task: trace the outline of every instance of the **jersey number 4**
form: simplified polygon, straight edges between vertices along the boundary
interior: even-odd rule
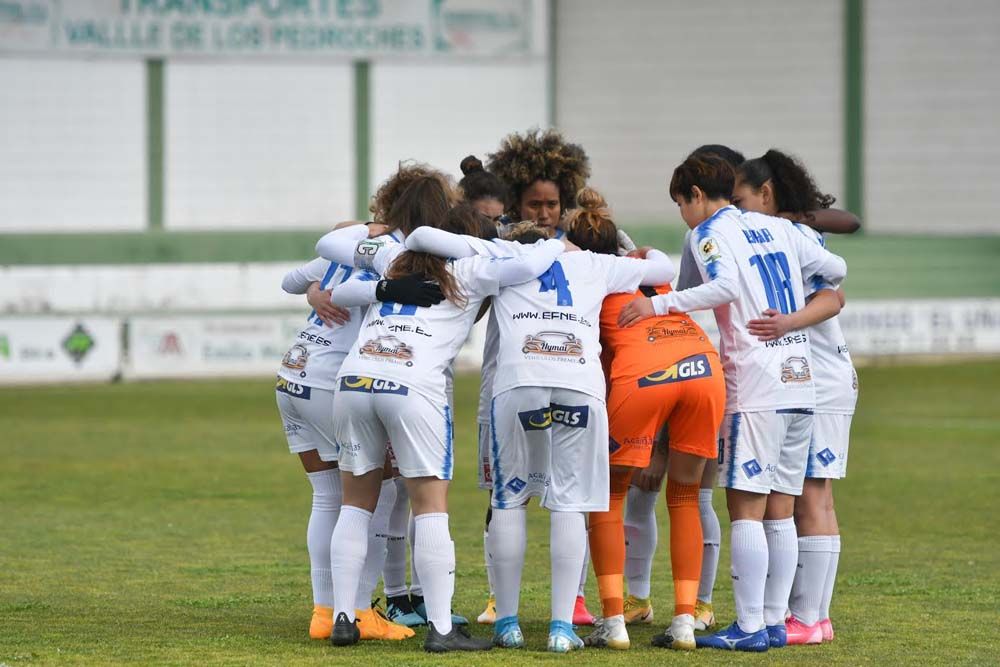
[[[562,266],[559,261],[555,261],[546,272],[539,276],[540,287],[539,292],[555,291],[556,293],[558,306],[572,306],[573,302],[572,295]]]
[[[750,265],[756,267],[762,280],[769,307],[785,314],[797,311],[792,286],[789,264],[785,253],[778,252],[764,255],[755,255],[750,258]]]

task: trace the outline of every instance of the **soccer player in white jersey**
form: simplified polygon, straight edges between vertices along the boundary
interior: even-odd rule
[[[576,195],[584,186],[590,174],[589,159],[582,146],[570,142],[556,129],[541,130],[536,129],[520,133],[512,133],[503,138],[497,151],[488,156],[487,169],[494,174],[510,189],[506,205],[506,217],[513,223],[520,221],[532,221],[543,227],[551,230],[555,238],[564,238],[563,220],[567,212],[576,207]],[[581,572],[573,618],[574,625],[593,625],[594,618],[587,608],[584,591],[588,571],[589,551],[588,547]]]
[[[525,554],[526,502],[534,495],[551,511],[552,607],[548,649],[562,653],[584,645],[572,630],[573,606],[586,545],[585,512],[607,509],[608,460],[604,373],[600,364],[599,317],[601,304],[607,293],[631,291],[640,285],[668,282],[674,273],[669,257],[652,250],[647,261],[582,252],[565,255],[536,281],[505,288],[493,302],[501,337],[491,412],[491,452],[494,512],[489,534],[497,596],[497,616],[493,643],[508,649],[525,645],[517,616],[521,574]],[[417,230],[406,245],[449,255],[456,254],[453,248],[434,245],[435,230]],[[512,238],[530,242],[549,234],[530,222],[516,226]]]
[[[337,375],[345,357],[357,339],[362,313],[357,307],[335,313],[325,322],[314,309],[282,360],[276,387],[276,396],[290,450],[298,454],[313,488],[313,502],[307,532],[307,544],[310,557],[314,604],[309,636],[314,639],[329,639],[333,624],[333,592],[330,565],[330,543],[341,505],[340,477],[337,468],[338,453],[332,435],[333,398]],[[293,294],[302,294],[315,282],[328,296],[331,288],[349,279],[355,271],[351,266],[318,258],[290,272],[283,278],[282,289]],[[401,639],[414,635],[410,629],[386,622],[377,609],[370,608],[370,596],[377,579],[368,587],[360,587],[358,608],[359,628],[363,639]],[[387,515],[395,500],[395,488],[389,480],[380,493],[377,510],[380,515]],[[403,294],[408,286],[423,288],[411,278],[388,283],[390,294]],[[365,568],[377,572],[382,569],[379,556],[374,548]],[[441,300],[441,295],[427,300],[427,305]]]
[[[335,620],[332,638],[334,645],[350,645],[358,640],[348,593],[359,577],[364,559],[369,526],[387,441],[391,439],[400,473],[406,478],[415,519],[414,557],[424,589],[429,629],[424,649],[434,652],[488,649],[491,643],[470,637],[462,627],[452,625],[450,607],[454,586],[455,555],[448,526],[447,491],[453,468],[452,423],[446,388],[446,372],[465,339],[484,298],[497,293],[502,285],[517,283],[541,274],[566,247],[560,241],[540,246],[518,260],[495,262],[481,256],[450,262],[423,253],[403,252],[392,262],[386,276],[418,275],[435,280],[448,300],[429,308],[413,308],[386,301],[368,310],[358,340],[342,366],[335,398],[334,435],[339,448],[345,502],[334,534],[332,554],[335,600]],[[390,212],[390,227],[397,218],[405,218],[410,229],[426,222],[446,220],[450,203],[448,193],[438,180],[429,177],[416,180],[405,190]]]
[[[726,488],[731,521],[732,570],[737,619],[729,628],[697,639],[699,646],[746,651],[764,651],[784,644],[784,615],[796,568],[797,546],[793,514],[794,498],[802,492],[815,401],[807,334],[797,333],[764,343],[748,332],[748,323],[770,308],[789,314],[804,305],[804,284],[818,277],[835,286],[847,275],[845,261],[806,239],[786,220],[741,211],[730,205],[735,176],[732,167],[721,158],[692,156],[675,169],[669,191],[687,225],[694,231],[690,241],[704,284],[689,289],[632,301],[622,312],[619,322],[626,327],[657,314],[714,308],[721,338],[720,351],[726,378],[727,402],[720,440],[720,484]]]
[[[788,644],[811,644],[834,639],[829,611],[840,552],[840,534],[833,501],[832,480],[846,476],[850,426],[858,394],[857,376],[837,316],[809,328],[812,369],[817,394],[813,433],[802,496],[795,500],[795,517],[798,536],[799,561],[789,604],[791,616],[786,623]],[[780,211],[791,212],[808,221],[812,210],[828,208],[834,201],[833,196],[822,194],[803,165],[786,154],[772,149],[761,157],[744,162],[738,169],[733,202],[742,209],[773,215]],[[774,340],[808,325],[804,310],[788,314],[768,310],[763,319],[751,321],[750,331],[765,340]],[[825,247],[823,234],[804,224],[796,223],[796,227],[811,241]],[[809,291],[816,292],[826,285],[816,284]]]

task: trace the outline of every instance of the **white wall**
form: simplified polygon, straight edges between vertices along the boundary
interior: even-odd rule
[[[754,158],[773,146],[801,156],[823,189],[839,196],[842,192],[842,6],[841,2],[777,0],[708,0],[696,3],[685,0],[633,0],[624,4],[596,0],[559,1],[557,44],[557,125],[586,148],[593,164],[592,184],[603,190],[619,215],[676,219],[676,210],[666,191],[673,168],[693,149],[704,143],[724,143]]]
[[[78,61],[29,59],[0,57],[0,212],[0,232],[89,231],[134,230],[145,228],[146,214],[145,113],[144,70],[141,61]]]
[[[167,229],[321,227],[352,217],[354,197],[353,82],[350,65],[265,64],[261,63],[169,62],[165,68],[166,182],[165,225]]]
[[[866,0],[866,77],[866,209],[872,228],[880,231],[945,233],[1000,232],[1000,218],[985,212],[1000,182],[1000,5],[996,0],[965,0],[958,4],[928,0]]]
[[[545,125],[547,121],[547,65],[543,63],[512,63],[463,65],[445,64],[430,65],[376,64],[372,70],[373,189],[396,170],[400,160],[413,159],[428,163],[460,178],[459,162],[467,155],[474,154],[485,162],[486,154],[497,149],[502,137],[511,132]]]

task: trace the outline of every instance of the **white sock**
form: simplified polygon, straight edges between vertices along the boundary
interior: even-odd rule
[[[387,598],[403,595],[408,592],[406,584],[407,549],[407,537],[409,513],[409,500],[405,485],[401,477],[394,480],[396,495],[395,502],[389,517],[385,564],[383,568],[384,591]]]
[[[452,631],[451,608],[455,578],[455,553],[454,544],[450,536],[447,513],[426,513],[415,517],[414,558],[421,580],[425,584],[424,597],[428,620],[440,634],[446,635]]]
[[[624,573],[628,583],[628,593],[636,597],[644,599],[650,596],[651,569],[658,539],[658,528],[656,520],[655,506],[659,495],[659,491],[646,491],[631,485],[628,491],[624,522],[626,545],[626,557]]]
[[[378,501],[370,523],[368,537],[368,548],[365,563],[359,583],[355,605],[357,609],[367,609],[371,607],[373,594],[383,570],[386,560],[387,537],[389,518],[395,502],[396,488],[392,480],[383,480]]]
[[[579,589],[579,580],[577,575],[584,566],[587,541],[586,521],[583,512],[560,512],[552,511],[550,517],[551,588],[551,620],[572,623],[575,599]]]
[[[768,545],[762,522],[750,520],[738,520],[731,523],[731,568],[737,620],[740,628],[745,632],[752,633],[762,630],[765,626],[763,617],[764,593],[768,567]]]
[[[416,549],[415,548],[415,518],[411,511],[408,521],[408,538],[410,545],[410,594],[416,596],[423,596],[423,590],[415,562]]]
[[[830,537],[830,559],[824,585],[819,612],[820,620],[830,619],[830,607],[837,574],[841,549],[841,539],[840,535],[835,535]]]
[[[313,488],[312,507],[307,529],[307,547],[309,553],[314,604],[333,608],[333,587],[330,552],[332,535],[341,509],[342,498],[340,470],[334,469],[310,473],[307,476]]]
[[[492,556],[489,549],[489,534],[488,530],[484,530],[483,535],[484,561],[487,575],[490,598],[494,597],[495,588],[494,587],[494,568]]]
[[[344,505],[331,539],[331,560],[334,584],[334,614],[345,613],[351,621],[355,620],[355,601],[361,575],[364,565],[368,547],[368,534],[372,513],[355,506]]]
[[[798,538],[798,565],[789,600],[789,609],[793,616],[807,625],[813,625],[820,619],[819,614],[831,555],[830,536],[807,536]]]
[[[700,489],[699,494],[699,507],[703,537],[703,559],[697,599],[710,604],[717,574],[721,544],[721,528],[717,514],[712,503],[713,489]]]
[[[798,549],[797,534],[793,518],[779,520],[767,520],[763,522],[768,548],[768,568],[764,599],[764,625],[774,625],[783,624],[788,606],[791,590],[797,569],[798,557]]]
[[[579,577],[577,595],[581,597],[585,597],[585,587],[588,576],[590,561],[590,556],[589,541],[585,539],[583,550],[583,559]]]
[[[498,619],[517,615],[519,606],[519,598],[526,546],[526,510],[524,506],[511,509],[493,509],[488,539],[493,561],[497,615]]]

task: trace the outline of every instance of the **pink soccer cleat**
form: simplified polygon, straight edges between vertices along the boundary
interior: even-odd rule
[[[819,622],[822,630],[822,638],[824,642],[828,642],[833,641],[835,636],[831,620],[828,618],[822,620]]]
[[[787,645],[819,644],[823,642],[823,632],[820,621],[811,625],[807,625],[793,616],[786,620],[785,624],[787,636]]]
[[[594,625],[594,618],[587,608],[585,598],[582,596],[577,596],[573,613],[573,624],[579,626],[590,626]]]

